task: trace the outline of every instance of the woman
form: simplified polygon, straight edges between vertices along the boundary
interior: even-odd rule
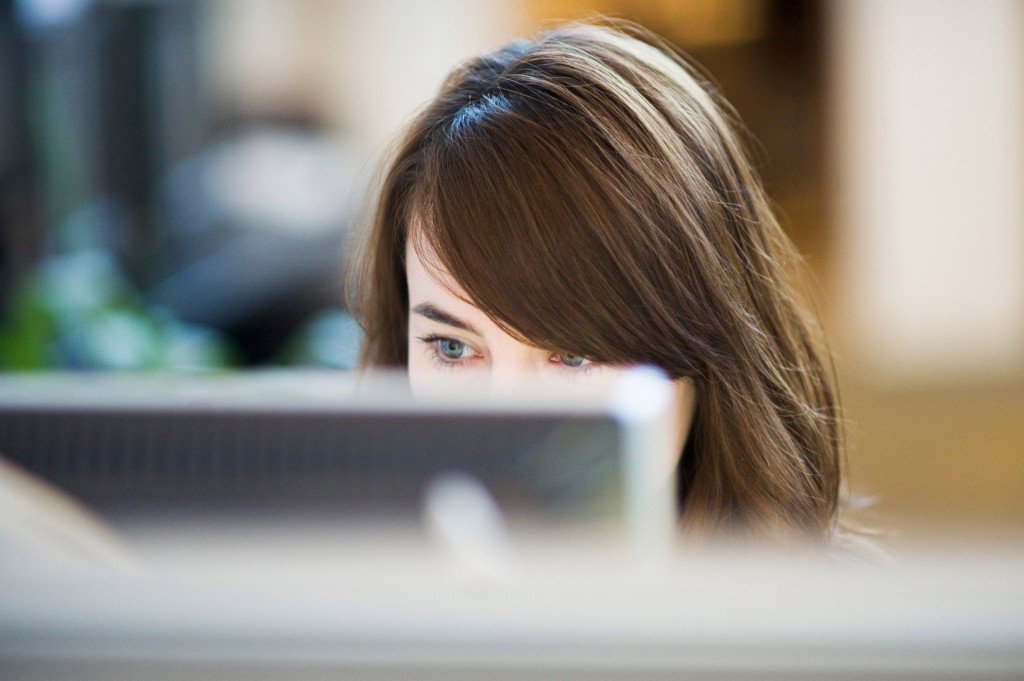
[[[730,530],[771,541],[801,539],[829,543],[836,533],[842,456],[838,406],[827,361],[818,348],[818,332],[786,280],[786,268],[796,261],[794,249],[780,228],[734,130],[730,109],[702,84],[692,67],[636,30],[572,24],[514,44],[458,67],[409,127],[385,171],[372,223],[359,253],[349,302],[364,328],[363,366],[407,366],[414,389],[441,382],[486,381],[497,388],[528,374],[535,379],[586,384],[637,362],[659,366],[676,382],[682,423],[678,469],[682,527],[695,536]]]

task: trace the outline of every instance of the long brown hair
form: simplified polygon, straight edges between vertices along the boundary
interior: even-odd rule
[[[785,273],[797,256],[775,217],[741,144],[730,108],[703,85],[697,70],[638,28],[572,24],[472,60],[453,71],[438,94],[411,123],[385,169],[372,220],[350,271],[349,305],[364,328],[363,366],[385,367],[406,365],[408,304],[403,256],[412,225],[476,305],[507,332],[535,346],[567,351],[610,364],[648,363],[661,367],[673,378],[691,377],[698,395],[694,423],[677,471],[683,526],[697,535],[728,529],[763,538],[800,537],[827,541],[836,529],[843,443],[829,363],[820,351],[818,327],[801,307]]]

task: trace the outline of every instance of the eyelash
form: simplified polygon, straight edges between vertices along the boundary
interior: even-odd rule
[[[588,364],[576,367],[568,366],[561,362],[557,362],[557,367],[560,373],[571,378],[577,378],[586,374],[600,366],[597,362],[592,361]]]
[[[425,345],[429,357],[435,365],[448,369],[456,369],[468,360],[453,360],[443,357],[437,343],[444,341],[450,341],[460,343],[467,346],[475,352],[478,352],[467,344],[450,337],[433,334],[417,338]],[[560,372],[570,377],[579,377],[600,366],[597,362],[592,361],[586,365],[575,367],[569,366],[560,361],[556,363]],[[559,356],[555,354],[553,358]]]

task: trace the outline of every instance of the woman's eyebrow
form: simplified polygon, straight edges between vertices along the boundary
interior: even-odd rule
[[[429,303],[421,303],[412,308],[413,312],[436,322],[462,330],[475,335],[480,336],[480,332],[474,327],[468,323],[441,310]]]

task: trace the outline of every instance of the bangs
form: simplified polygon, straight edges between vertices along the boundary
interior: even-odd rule
[[[418,176],[414,184],[406,224],[415,226],[408,237],[431,248],[438,262],[464,290],[472,302],[514,338],[545,349],[570,352],[610,364],[648,362],[666,366],[679,365],[679,338],[665,338],[667,329],[678,327],[671,311],[660,308],[665,290],[677,278],[650,258],[652,249],[672,249],[674,244],[651,244],[659,231],[650,216],[658,211],[651,205],[637,204],[646,187],[628,171],[621,156],[603,142],[594,125],[545,101],[542,119],[504,97],[491,97],[467,106],[424,144]],[[671,362],[661,353],[673,348]]]

